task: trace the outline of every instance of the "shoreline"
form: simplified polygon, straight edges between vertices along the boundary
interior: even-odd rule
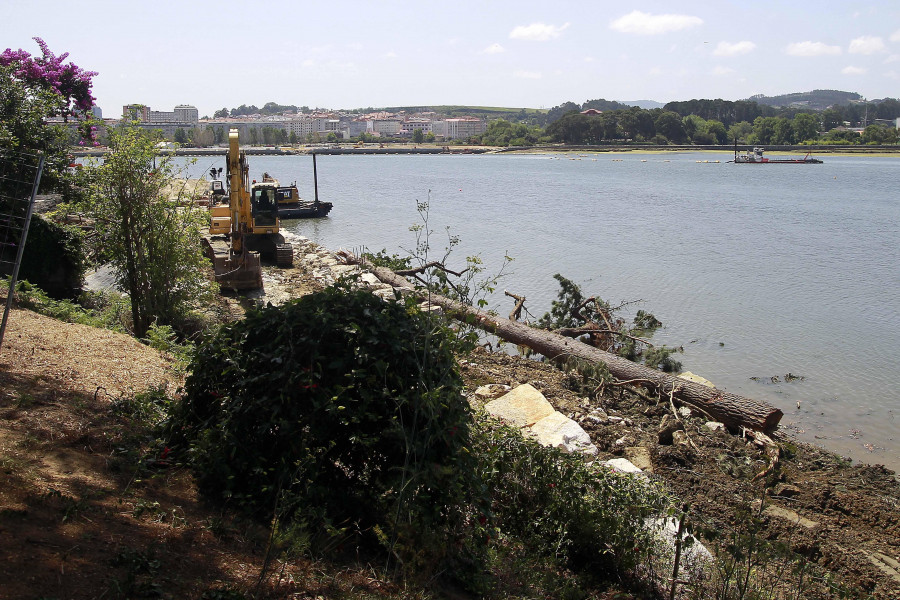
[[[622,154],[733,153],[734,145],[710,146],[697,146],[677,145],[663,146],[641,145],[577,146],[550,145],[526,147],[505,147],[469,145],[413,144],[371,144],[362,147],[346,144],[337,144],[327,147],[302,145],[294,147],[243,147],[249,156],[284,156],[317,154],[328,155],[421,155],[494,154],[532,155],[583,154]],[[891,146],[765,145],[766,152],[771,155],[792,155],[809,153],[815,155],[842,156],[900,157],[900,146]],[[223,147],[209,148],[181,148],[160,151],[160,155],[191,156],[224,156],[228,150]],[[70,154],[75,157],[103,157],[109,150],[105,148],[87,150],[73,149]],[[739,150],[748,150],[753,147],[745,144],[737,146]]]

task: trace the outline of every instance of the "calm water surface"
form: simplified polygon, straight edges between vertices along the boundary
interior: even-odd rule
[[[612,303],[638,299],[666,325],[653,340],[683,348],[682,365],[732,392],[769,401],[784,410],[783,426],[802,438],[860,460],[900,468],[900,383],[896,380],[900,342],[900,158],[825,157],[822,165],[728,165],[730,154],[690,153],[656,154],[603,154],[574,156],[520,155],[444,156],[319,156],[319,196],[335,204],[328,219],[287,222],[288,228],[327,247],[404,253],[416,245],[410,226],[420,222],[416,201],[428,201],[432,248],[438,253],[446,244],[445,228],[462,239],[449,266],[461,266],[466,255],[480,254],[489,272],[499,270],[505,253],[515,259],[500,287],[528,297],[527,307],[536,318],[548,310],[559,288],[552,276],[558,272]],[[296,181],[303,197],[313,198],[311,157],[250,157],[252,179],[267,171],[284,182]],[[490,306],[505,315],[513,303],[497,294]],[[783,382],[786,373],[804,377],[803,381]],[[210,167],[201,159],[198,170]]]

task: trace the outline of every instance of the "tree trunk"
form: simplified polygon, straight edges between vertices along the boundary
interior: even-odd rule
[[[480,328],[508,342],[526,346],[550,359],[573,357],[592,362],[603,362],[613,376],[621,380],[644,380],[661,394],[670,395],[681,402],[697,408],[733,429],[744,427],[757,431],[770,432],[776,428],[783,414],[781,410],[767,403],[725,392],[667,374],[601,350],[579,341],[490,314],[484,311],[438,295],[431,294],[427,297],[431,303],[440,307],[452,317]],[[415,289],[411,283],[388,269],[375,266],[354,256],[355,261],[363,265],[382,281],[395,287]]]

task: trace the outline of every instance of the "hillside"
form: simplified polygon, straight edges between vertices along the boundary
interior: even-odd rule
[[[833,90],[814,90],[810,92],[793,93],[774,96],[766,96],[762,94],[751,96],[748,100],[777,108],[788,107],[802,107],[817,110],[824,110],[836,105],[845,105],[863,99],[858,93]]]

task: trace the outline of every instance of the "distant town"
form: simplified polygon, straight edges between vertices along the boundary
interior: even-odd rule
[[[828,90],[773,97],[756,96],[745,100],[692,100],[645,107],[604,100],[591,100],[579,105],[570,101],[549,109],[503,108],[446,106],[343,110],[287,106],[270,102],[259,108],[253,105],[215,111],[212,117],[200,117],[197,107],[189,104],[176,105],[172,111],[161,111],[144,104],[125,104],[119,118],[103,119],[98,107],[94,109],[94,119],[102,123],[101,131],[125,122],[161,134],[161,145],[207,148],[225,145],[229,129],[238,129],[242,144],[253,146],[276,146],[350,142],[469,144],[492,146],[530,146],[549,143],[576,145],[628,144],[681,145],[721,145],[733,143],[775,145],[815,144],[896,146],[900,140],[900,101],[890,98],[868,101],[853,93]]]
[[[442,118],[434,112],[419,112],[415,113],[378,111],[365,114],[327,111],[287,112],[273,115],[256,113],[237,116],[223,116],[201,119],[197,108],[186,104],[175,106],[173,111],[157,111],[146,105],[132,104],[123,107],[122,117],[143,127],[162,131],[164,137],[175,142],[183,143],[190,142],[199,146],[217,145],[226,141],[228,129],[237,129],[242,140],[251,145],[270,144],[330,142],[354,139],[359,139],[361,135],[376,138],[406,139],[419,142],[464,139],[483,134],[488,126],[486,120],[472,116]]]

